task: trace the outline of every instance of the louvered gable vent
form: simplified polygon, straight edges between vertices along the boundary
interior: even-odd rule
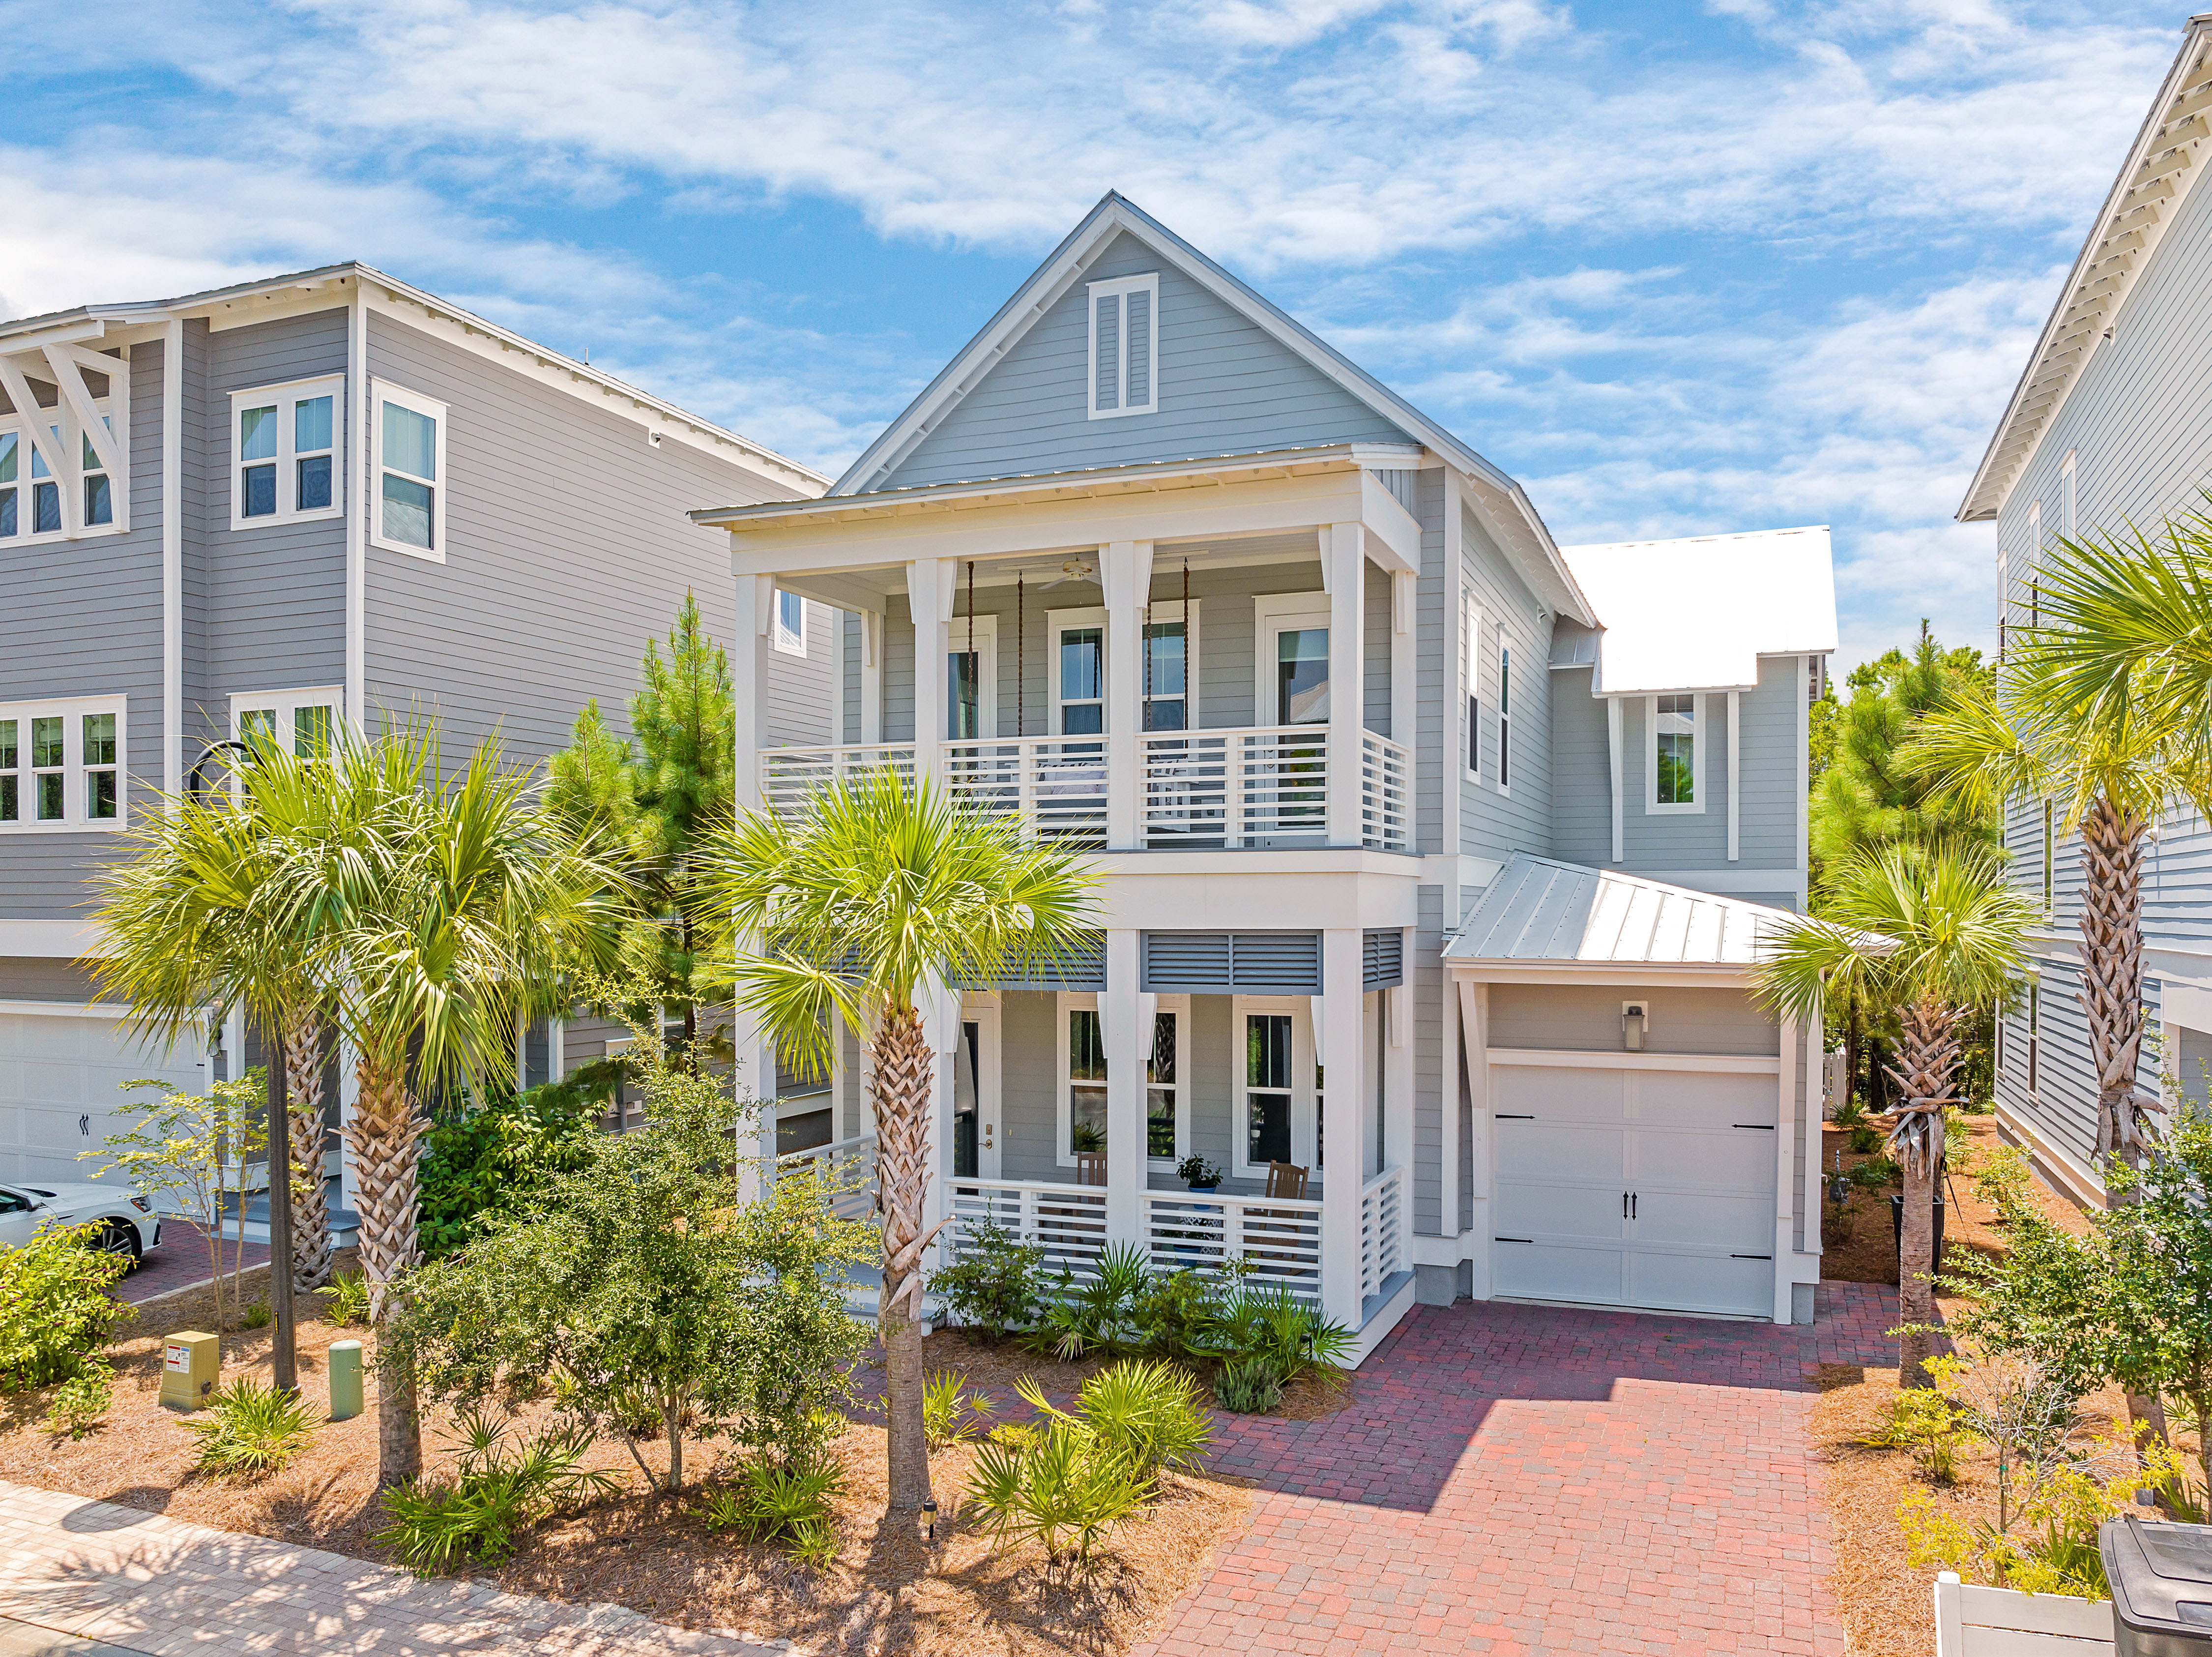
[[[1156,273],[1099,282],[1089,284],[1091,363],[1090,380],[1091,417],[1098,418],[1149,413],[1157,410],[1157,313],[1159,276]]]
[[[1053,990],[1098,991],[1105,988],[1105,943],[1103,933],[1087,933],[1057,959],[1041,958],[1017,963],[992,988],[1012,990]]]
[[[1211,934],[1162,932],[1145,934],[1140,988],[1148,992],[1281,994],[1319,994],[1322,987],[1319,934]]]

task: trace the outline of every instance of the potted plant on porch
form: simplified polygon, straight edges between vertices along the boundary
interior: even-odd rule
[[[1188,1187],[1194,1191],[1210,1191],[1218,1189],[1223,1177],[1223,1170],[1201,1156],[1193,1154],[1183,1159],[1176,1168],[1176,1176],[1186,1181]]]

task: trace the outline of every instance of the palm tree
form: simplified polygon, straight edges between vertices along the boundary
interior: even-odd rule
[[[734,825],[714,866],[713,882],[738,941],[734,966],[738,1000],[794,1069],[823,1075],[833,1062],[837,1026],[853,1030],[872,1057],[883,1263],[878,1321],[886,1367],[890,1506],[917,1510],[930,1496],[920,1340],[922,1252],[935,1233],[924,1231],[933,1061],[920,1002],[942,986],[996,982],[1017,962],[1065,957],[1087,925],[1097,880],[1072,852],[1026,839],[1017,819],[982,817],[924,783],[915,788],[885,770],[821,790],[807,813],[791,820],[750,812]]]
[[[322,1168],[321,1010],[329,990],[316,917],[290,912],[276,900],[276,847],[319,802],[319,758],[300,758],[260,734],[237,770],[237,791],[165,800],[129,834],[135,855],[94,877],[106,952],[94,968],[106,992],[131,1008],[126,1021],[137,1033],[168,1045],[228,1007],[241,1007],[281,1053],[292,1126],[293,1233],[289,1257],[295,1289],[311,1290],[326,1281],[331,1253]]]
[[[1986,846],[1952,844],[1929,847],[1894,844],[1861,856],[1834,874],[1826,917],[1806,919],[1768,940],[1753,977],[1755,993],[1770,1007],[1803,1022],[1816,1020],[1827,995],[1863,995],[1870,1004],[1893,1007],[1899,1019],[1899,1063],[1888,1071],[1900,1094],[1893,1109],[1887,1149],[1905,1173],[1905,1208],[1900,1252],[1900,1385],[1925,1386],[1933,1314],[1933,1228],[1936,1181],[1943,1154],[1943,1110],[1963,1057],[1958,1025],[1975,1007],[1996,1002],[2025,966],[2025,940],[2036,923],[2035,905],[2003,882],[2001,862]]]
[[[464,771],[447,781],[435,728],[427,725],[334,742],[328,770],[329,808],[311,831],[283,844],[277,881],[295,917],[322,916],[342,984],[334,1004],[338,1028],[356,1053],[356,1101],[343,1133],[356,1167],[361,1258],[370,1293],[372,1324],[388,1326],[404,1274],[416,1263],[418,1142],[428,1124],[417,1106],[424,1093],[452,1087],[477,1088],[488,1075],[513,1075],[519,1019],[554,1008],[561,972],[586,960],[611,921],[605,895],[621,886],[588,845],[562,833],[539,804],[539,785],[525,774],[503,771],[496,738],[480,745]],[[420,1430],[411,1375],[396,1353],[386,1351],[380,1368],[379,1486],[404,1483],[421,1471]]]
[[[2170,693],[2175,679],[2147,661],[2133,661],[2124,632],[2100,641],[2087,630],[2117,615],[2133,564],[2119,549],[2064,541],[2040,582],[2052,624],[2027,632],[2004,664],[1996,690],[1974,685],[1923,721],[1907,747],[1906,762],[1968,808],[1996,811],[2021,798],[2048,801],[2057,823],[2072,827],[2081,838],[2081,994],[2098,1085],[2095,1155],[2136,1165],[2152,1135],[2147,1118],[2159,1102],[2137,1092],[2136,1075],[2142,1032],[2142,862],[2148,835],[2164,811],[2185,798],[2212,808],[2212,788],[2207,788],[2203,710]],[[2147,584],[2154,594],[2167,584],[2162,576]]]

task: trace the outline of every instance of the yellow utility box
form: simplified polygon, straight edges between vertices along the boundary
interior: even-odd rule
[[[162,1404],[191,1410],[207,1406],[220,1380],[219,1336],[195,1331],[181,1331],[167,1337],[159,1401]]]

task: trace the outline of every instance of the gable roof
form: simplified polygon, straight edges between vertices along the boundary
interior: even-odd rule
[[[1601,633],[1556,638],[1552,666],[1596,664],[1591,691],[1598,696],[1754,687],[1760,655],[1825,655],[1838,649],[1838,637],[1829,533],[1825,526],[1666,540],[1571,546],[1562,555],[1595,608]]]
[[[2103,335],[2109,332],[2139,272],[2154,256],[2165,223],[2172,222],[2198,173],[2202,143],[2212,130],[2212,12],[2190,17],[2183,42],[2078,255],[1954,517],[1960,521],[1991,521]]]
[[[1441,951],[1445,962],[1594,963],[1660,966],[1749,967],[1759,959],[1764,941],[1803,919],[1793,911],[1602,869],[1516,853],[1490,884],[1474,911]]]
[[[132,326],[169,320],[243,301],[283,299],[333,283],[356,282],[380,289],[389,300],[412,306],[532,362],[573,393],[590,393],[649,411],[709,446],[726,447],[771,472],[782,474],[800,489],[817,492],[829,480],[813,469],[605,372],[561,354],[360,261],[348,261],[159,300],[85,304],[61,311],[0,321],[0,351],[27,348],[14,342],[64,331],[73,338],[86,330],[95,338],[101,326]]]
[[[1514,553],[1548,566],[1561,585],[1553,602],[1573,613],[1582,599],[1549,532],[1520,484],[1216,262],[1115,192],[1109,191],[969,341],[830,487],[830,498],[871,494],[1081,277],[1092,258],[1124,234],[1173,262],[1214,297],[1249,320],[1287,350],[1466,476]]]

